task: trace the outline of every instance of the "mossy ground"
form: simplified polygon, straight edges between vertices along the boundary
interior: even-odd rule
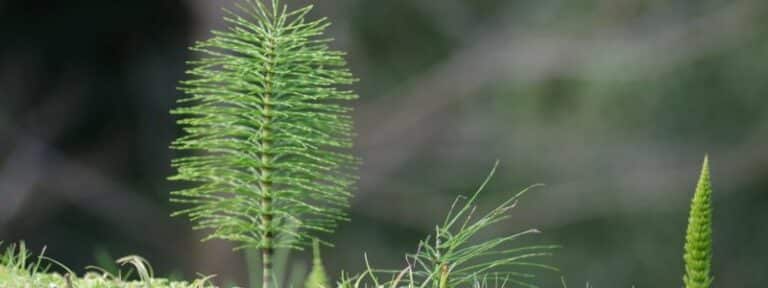
[[[160,278],[154,278],[152,268],[146,260],[137,256],[128,256],[117,260],[117,264],[125,267],[126,273],[120,272],[116,275],[96,267],[89,267],[90,271],[79,277],[68,268],[59,262],[44,255],[45,249],[35,257],[26,247],[22,241],[21,243],[8,245],[3,253],[0,253],[0,288],[145,288],[192,288],[213,287],[208,280],[213,277],[203,277],[192,282],[176,281]],[[59,267],[68,272],[63,275],[52,271],[50,267]],[[126,279],[140,279],[140,281],[128,280]]]
[[[193,282],[179,282],[156,278],[145,281],[127,281],[121,280],[108,274],[92,272],[87,273],[81,277],[66,277],[58,273],[31,273],[28,271],[0,266],[0,287],[5,288],[145,288],[149,287],[156,288],[190,288],[211,287],[208,283],[201,279]]]

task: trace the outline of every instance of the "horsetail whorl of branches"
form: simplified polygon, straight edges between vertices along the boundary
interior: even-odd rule
[[[708,157],[705,157],[700,177],[693,199],[692,199],[684,249],[685,274],[683,278],[684,282],[686,288],[709,288],[713,279],[711,275],[712,241],[712,210],[711,197],[712,193],[708,160]]]
[[[324,18],[310,21],[305,19],[312,6],[291,10],[274,0],[268,5],[259,0],[240,0],[237,13],[225,10],[228,27],[223,31],[213,31],[213,37],[195,44],[191,49],[202,54],[202,59],[189,62],[189,80],[182,82],[180,89],[187,95],[171,113],[181,116],[177,123],[183,127],[185,134],[172,143],[172,148],[194,153],[171,162],[178,172],[171,179],[190,183],[190,187],[172,192],[172,201],[191,204],[190,208],[174,213],[188,215],[196,224],[195,229],[211,229],[211,233],[204,240],[217,238],[236,242],[239,248],[253,248],[262,250],[265,287],[270,287],[270,257],[275,248],[301,249],[321,232],[331,232],[338,221],[346,219],[345,212],[356,178],[351,174],[359,161],[349,153],[352,143],[352,122],[346,101],[358,98],[354,92],[340,88],[356,81],[346,67],[343,52],[330,50],[328,44],[331,40],[321,36],[330,23]]]

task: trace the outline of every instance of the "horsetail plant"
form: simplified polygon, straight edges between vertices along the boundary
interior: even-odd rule
[[[708,160],[705,156],[699,180],[691,204],[685,243],[684,250],[685,273],[683,280],[686,288],[709,288],[713,280],[711,273],[712,243],[712,210],[711,197],[712,193]]]
[[[304,287],[307,288],[331,288],[330,283],[320,255],[320,248],[319,241],[315,240],[313,243],[313,250],[312,267],[311,271],[307,277]]]
[[[513,195],[485,214],[477,215],[477,203],[479,196],[493,176],[498,165],[498,161],[486,179],[473,194],[464,201],[463,205],[459,205],[463,197],[456,199],[442,224],[435,227],[435,232],[419,243],[417,252],[406,255],[408,265],[405,269],[396,271],[371,269],[369,265],[365,273],[352,277],[343,277],[339,287],[346,288],[354,288],[363,287],[364,280],[370,280],[374,287],[444,288],[457,287],[505,287],[510,286],[537,287],[531,281],[537,275],[525,268],[553,270],[557,268],[534,261],[538,258],[552,256],[552,250],[559,247],[555,245],[536,245],[513,247],[513,242],[527,236],[539,233],[537,229],[530,229],[520,232],[476,242],[480,233],[510,217],[509,212],[516,207],[518,201],[529,189],[524,190]],[[377,274],[390,274],[391,280],[381,281]]]
[[[540,245],[516,247],[508,247],[515,241],[529,235],[540,233],[538,229],[529,229],[524,231],[473,243],[478,233],[510,217],[509,212],[516,207],[519,199],[533,186],[516,193],[483,215],[476,217],[478,196],[490,181],[498,166],[498,161],[485,180],[457,211],[460,197],[453,204],[442,225],[436,226],[435,232],[426,239],[420,242],[416,253],[407,256],[415,271],[415,275],[422,287],[428,286],[438,288],[471,286],[490,281],[502,286],[509,284],[531,287],[536,287],[529,281],[537,275],[518,270],[522,267],[558,270],[551,266],[531,261],[536,258],[552,256],[551,250],[558,247],[553,245]]]
[[[172,192],[172,201],[193,205],[175,213],[187,215],[196,223],[195,229],[211,229],[211,233],[202,240],[221,239],[237,242],[236,249],[251,248],[261,250],[264,288],[272,288],[271,257],[275,248],[301,249],[317,237],[319,232],[331,232],[338,221],[346,219],[345,212],[356,179],[351,173],[359,161],[348,152],[352,144],[352,122],[346,101],[358,98],[354,92],[338,88],[356,81],[348,70],[342,52],[330,50],[327,44],[332,40],[322,37],[324,31],[330,24],[325,18],[309,21],[305,19],[312,6],[290,11],[277,0],[272,0],[269,6],[261,0],[241,0],[237,5],[238,12],[225,11],[226,31],[213,31],[213,38],[195,44],[191,49],[203,54],[203,59],[189,62],[191,80],[183,81],[180,89],[188,96],[178,101],[181,107],[172,110],[186,134],[171,144],[172,149],[188,151],[192,153],[171,162],[178,172],[169,179],[187,182],[192,186]]]

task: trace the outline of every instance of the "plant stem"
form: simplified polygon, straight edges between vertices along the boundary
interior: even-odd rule
[[[448,275],[449,277],[448,265],[446,264],[442,264],[440,268],[440,273],[439,288],[447,288],[448,284]]]
[[[266,288],[270,288],[272,284],[272,265],[272,261],[271,257],[272,257],[273,248],[263,248],[262,251],[263,268],[262,281],[262,287]]]
[[[272,92],[272,76],[274,68],[274,39],[270,39],[267,43],[267,59],[264,64],[265,71],[264,92],[262,96],[262,106],[263,120],[260,131],[260,136],[259,141],[261,145],[261,161],[259,185],[262,195],[261,203],[263,211],[261,215],[261,220],[263,227],[264,235],[262,253],[263,274],[262,277],[262,288],[272,288],[272,255],[274,251],[273,241],[272,220],[272,201],[270,171],[271,160],[271,155],[268,153],[270,149],[270,133],[269,126],[271,121],[270,106],[270,100]]]
[[[272,207],[271,184],[269,169],[270,157],[266,153],[262,153],[261,157],[262,163],[260,170],[260,176],[259,185],[262,195],[261,203],[263,211],[261,217],[261,221],[263,226],[264,234],[262,253],[263,273],[262,284],[262,288],[271,288],[272,272],[272,256],[274,248],[272,241],[274,236],[272,230]],[[269,136],[269,131],[265,125],[262,129],[261,133],[263,138],[262,144],[266,151],[269,147],[269,141],[265,139]],[[265,105],[265,114],[269,111],[269,107]],[[267,95],[264,99],[268,99]]]
[[[271,288],[272,272],[272,255],[274,250],[272,241],[274,236],[271,228],[272,222],[272,208],[271,185],[269,178],[269,168],[267,166],[271,159],[266,153],[262,153],[262,167],[260,170],[261,180],[259,180],[259,184],[262,194],[262,198],[261,203],[263,211],[261,218],[262,225],[265,232],[263,241],[262,256],[263,271],[262,280],[262,288]],[[268,137],[269,131],[264,127],[262,131],[262,136]],[[267,150],[269,146],[269,141],[263,140],[262,144]],[[268,111],[267,107],[264,111]]]

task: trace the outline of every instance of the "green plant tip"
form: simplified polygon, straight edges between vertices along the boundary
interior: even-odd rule
[[[684,250],[685,275],[683,277],[685,288],[709,288],[713,280],[711,273],[712,243],[712,205],[711,201],[712,192],[708,157],[705,156],[699,180],[692,200],[685,241]]]

